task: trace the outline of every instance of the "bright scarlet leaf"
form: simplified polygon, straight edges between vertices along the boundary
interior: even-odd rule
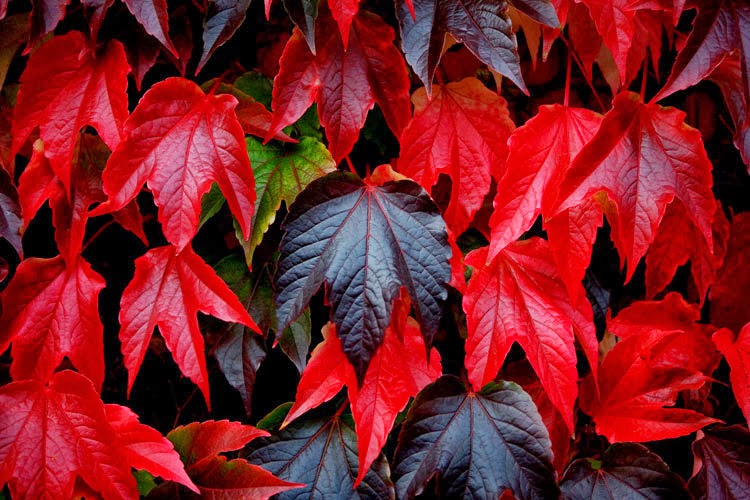
[[[120,209],[136,197],[145,182],[153,192],[164,234],[180,251],[187,246],[197,231],[201,198],[210,188],[212,182],[216,182],[225,196],[232,212],[239,222],[245,239],[249,238],[255,201],[255,184],[245,148],[243,130],[233,110],[237,103],[237,99],[229,95],[207,95],[193,82],[180,78],[169,78],[153,86],[142,98],[124,127],[124,139],[111,155],[103,175],[103,187],[110,199],[93,212],[97,214]]]
[[[246,12],[252,0],[210,0],[208,8],[208,17],[204,24],[203,31],[203,49],[200,60],[195,73],[199,73],[217,49],[229,40],[245,19]],[[267,1],[267,9],[271,3]]]
[[[713,340],[717,347],[721,351],[730,367],[730,383],[736,399],[747,421],[750,422],[750,322],[736,335],[730,330],[725,328],[714,333]]]
[[[103,50],[94,51],[87,47],[87,41],[82,33],[74,31],[51,39],[32,54],[22,75],[17,104],[14,110],[13,129],[13,153],[17,153],[35,128],[39,126],[40,136],[45,145],[45,154],[50,161],[54,172],[62,181],[67,190],[70,186],[70,167],[80,129],[87,125],[92,125],[109,148],[113,150],[121,140],[123,124],[128,115],[126,88],[129,69],[122,44],[117,41],[110,41]]]
[[[499,178],[502,173],[508,149],[506,143],[515,126],[510,118],[506,101],[488,89],[476,78],[469,78],[435,88],[431,99],[424,89],[417,90],[412,97],[415,107],[415,115],[401,136],[402,151],[397,166],[400,172],[421,184],[425,189],[430,190],[438,181],[440,173],[448,175],[452,181],[451,199],[444,217],[449,228],[457,237],[465,231],[489,190],[492,177]]]
[[[70,371],[55,373],[48,385],[35,381],[14,382],[0,388],[0,405],[4,410],[0,415],[0,483],[8,485],[13,498],[71,498],[77,477],[83,480],[89,488],[107,498],[138,498],[136,482],[131,473],[132,466],[175,480],[197,491],[178,462],[178,456],[157,432],[137,422],[136,417],[127,410],[109,405],[105,408],[93,386],[83,375]]]
[[[465,363],[472,386],[478,389],[495,379],[513,342],[519,342],[526,352],[528,360],[534,369],[551,400],[560,411],[571,433],[573,429],[573,410],[577,392],[577,374],[574,338],[579,337],[594,372],[598,361],[596,336],[590,306],[584,300],[575,308],[571,303],[563,282],[556,270],[548,245],[539,237],[509,245],[494,260],[487,262],[487,248],[479,249],[466,256],[466,264],[475,268],[463,300],[463,306],[467,316],[468,333]]]
[[[734,498],[739,499],[747,495],[747,486],[750,482],[750,434],[745,427],[737,425],[725,427],[715,426],[700,433],[697,440],[693,443],[694,465],[694,475],[690,479],[689,483],[690,492],[697,498]]]
[[[742,213],[734,216],[732,221],[729,240],[723,264],[709,293],[711,322],[717,326],[730,328],[733,332],[739,332],[750,320],[750,310],[743,294],[737,291],[750,289],[750,270],[747,265],[750,254],[750,214]]]
[[[329,0],[328,4],[332,15],[338,25],[345,50],[348,46],[349,34],[351,25],[354,18],[359,10],[359,6],[360,0]]]
[[[684,123],[684,113],[673,108],[663,108],[655,104],[643,104],[637,94],[625,92],[615,96],[612,110],[605,116],[600,128],[575,159],[560,187],[555,213],[574,207],[599,192],[604,192],[612,203],[616,216],[605,209],[612,227],[612,237],[620,253],[627,262],[627,275],[629,279],[654,238],[668,203],[677,198],[683,203],[689,215],[707,242],[712,242],[711,225],[716,205],[712,192],[711,164],[706,154],[699,132]]]
[[[322,284],[327,283],[327,297],[333,307],[332,315],[343,349],[361,381],[372,356],[382,342],[385,330],[390,323],[393,303],[403,286],[412,299],[425,341],[429,345],[438,327],[442,303],[448,295],[445,286],[450,278],[450,249],[444,224],[434,203],[420,186],[410,181],[387,182],[381,186],[366,184],[351,174],[333,173],[312,183],[298,196],[287,217],[276,279],[279,328],[284,329],[299,315]]]
[[[196,314],[200,311],[227,321],[241,323],[256,331],[260,331],[237,298],[226,285],[204,261],[189,246],[178,253],[175,247],[170,245],[152,249],[135,261],[135,275],[123,292],[119,317],[121,326],[120,333],[124,363],[129,372],[128,391],[132,388],[137,373],[143,360],[155,327],[159,326],[160,332],[179,367],[201,390],[210,406],[208,379],[204,351],[204,341],[199,328]]]
[[[349,154],[357,139],[368,112],[377,101],[393,134],[399,136],[410,118],[409,81],[406,66],[398,50],[393,44],[394,31],[377,15],[363,11],[353,18],[348,48],[344,48],[339,31],[329,13],[321,14],[316,21],[316,53],[312,54],[300,30],[295,30],[284,49],[280,62],[280,71],[274,80],[273,101],[274,119],[266,140],[283,128],[297,121],[313,102],[317,102],[320,121],[325,128],[331,154],[337,162]]]
[[[272,113],[261,103],[246,93],[239,86],[221,83],[215,88],[215,93],[220,94],[230,94],[237,98],[238,102],[235,112],[245,134],[254,135],[261,138],[265,137],[269,130],[273,117]],[[273,138],[285,142],[296,142],[296,140],[291,138],[282,131],[278,131]],[[216,81],[211,80],[203,85],[202,88],[207,89],[212,88]]]

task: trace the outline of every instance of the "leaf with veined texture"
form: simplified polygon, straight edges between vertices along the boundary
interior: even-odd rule
[[[447,225],[457,237],[466,230],[490,188],[491,178],[502,175],[504,162],[508,151],[506,143],[515,126],[510,118],[506,101],[488,89],[477,78],[467,78],[461,81],[435,87],[432,98],[428,97],[424,88],[416,91],[412,97],[415,107],[415,115],[400,137],[402,148],[397,168],[400,172],[416,181],[429,191],[437,183],[440,174],[447,174],[453,182],[450,203],[444,215]]]
[[[230,460],[218,453],[238,450],[254,439],[268,436],[268,433],[251,426],[225,420],[217,421],[210,420],[181,426],[169,432],[167,437],[173,444],[185,464],[187,473],[199,487],[202,498],[213,500],[233,498],[266,499],[273,495],[305,485],[283,481],[264,469],[239,458]]]
[[[702,499],[723,498],[740,499],[747,496],[747,486],[750,482],[750,432],[740,425],[726,426],[714,426],[698,434],[698,438],[692,445],[694,457],[694,473],[688,484],[691,493],[697,498]]]
[[[177,481],[196,491],[195,486],[186,475],[178,456],[158,432],[138,422],[136,417],[129,410],[113,405],[103,405],[90,381],[78,373],[67,370],[53,375],[49,384],[28,380],[14,382],[0,388],[0,406],[4,409],[0,416],[0,485],[8,484],[11,495],[15,498],[71,498],[77,477],[84,481],[87,487],[107,498],[134,498],[138,496],[136,482],[131,473],[131,466]]]
[[[328,2],[331,13],[338,25],[345,50],[348,46],[349,34],[351,25],[354,18],[359,10],[359,6],[360,0],[329,0]]]
[[[159,326],[161,334],[181,371],[199,387],[210,406],[208,379],[204,351],[204,341],[199,329],[196,313],[201,311],[224,320],[240,323],[256,331],[260,331],[237,298],[226,285],[205,262],[188,247],[179,252],[175,247],[170,245],[152,249],[135,261],[135,275],[123,292],[119,316],[120,324],[120,337],[125,366],[128,370],[128,393],[132,387],[148,346],[155,327]]]
[[[403,286],[412,299],[416,317],[420,324],[427,346],[438,329],[442,303],[448,295],[445,286],[452,275],[449,261],[451,252],[444,223],[434,203],[423,189],[411,181],[387,182],[381,186],[366,184],[349,173],[334,173],[312,182],[297,198],[290,208],[284,227],[286,233],[281,244],[281,255],[276,276],[279,329],[285,328],[299,315],[322,284],[326,282],[327,298],[333,306],[332,317],[344,350],[360,381],[364,378],[369,361],[383,340],[384,333],[391,320],[394,301]]]
[[[109,199],[91,213],[98,214],[122,208],[136,197],[145,182],[154,193],[154,199],[159,208],[159,216],[166,238],[180,250],[187,246],[197,231],[201,198],[210,188],[212,182],[217,182],[232,212],[238,220],[245,238],[249,238],[255,201],[255,185],[244,143],[244,132],[233,111],[237,103],[237,99],[227,94],[207,95],[194,83],[182,78],[175,77],[159,82],[146,92],[124,127],[124,139],[111,155],[103,174],[103,188]]]
[[[597,193],[604,192],[611,202],[612,208],[605,212],[612,227],[612,237],[619,252],[627,264],[627,279],[632,276],[639,261],[653,241],[668,204],[676,197],[683,203],[690,217],[706,241],[712,244],[711,225],[716,205],[712,192],[712,166],[706,154],[699,131],[688,126],[684,121],[685,114],[673,108],[663,108],[655,104],[643,104],[638,95],[630,92],[622,92],[615,97],[612,109],[606,114],[598,131],[579,153],[561,184],[551,216],[578,205]]]
[[[600,460],[586,459],[578,459],[570,465],[561,481],[562,497],[567,500],[586,500],[594,498],[604,500],[618,500],[637,497],[647,499],[665,498],[676,499],[689,499],[685,483],[676,473],[672,472],[659,456],[651,452],[644,446],[633,443],[619,443],[611,446]]]
[[[556,269],[547,243],[538,237],[508,245],[494,260],[487,262],[487,247],[471,252],[466,258],[466,264],[476,268],[464,295],[463,307],[467,317],[468,333],[465,362],[470,382],[474,388],[480,388],[495,378],[513,342],[519,342],[526,352],[528,360],[537,374],[550,399],[560,411],[571,433],[573,432],[573,410],[577,392],[577,375],[574,338],[579,338],[594,373],[598,362],[597,344],[591,308],[585,300],[575,307],[571,304],[567,291]]]
[[[281,57],[279,73],[274,80],[273,99],[274,118],[267,139],[278,131],[298,120],[313,102],[317,102],[320,121],[325,128],[331,154],[337,162],[346,156],[352,149],[364,124],[368,112],[377,101],[388,125],[395,135],[399,136],[411,116],[409,101],[409,80],[405,61],[393,43],[394,31],[377,15],[364,11],[357,14],[352,21],[348,49],[344,49],[338,28],[327,9],[322,9],[315,23],[317,52],[312,54],[300,30],[295,30],[285,47]]]
[[[230,39],[244,21],[246,16],[246,12],[252,0],[210,0],[208,8],[208,17],[204,24],[203,33],[203,49],[201,57],[196,70],[196,74],[200,72],[216,50]],[[269,1],[266,6],[271,6]]]
[[[730,229],[730,236],[722,266],[709,292],[710,306],[710,318],[713,324],[719,327],[726,327],[738,333],[750,320],[750,312],[743,293],[738,293],[739,290],[746,290],[750,285],[750,273],[747,265],[750,254],[750,213],[740,213],[733,217]]]
[[[129,69],[122,44],[117,41],[110,41],[103,50],[94,52],[86,46],[87,42],[82,33],[74,31],[51,39],[32,54],[22,75],[17,104],[14,109],[12,153],[17,153],[35,128],[39,126],[40,136],[45,145],[45,154],[50,161],[53,170],[66,188],[70,187],[70,165],[73,158],[79,129],[90,124],[112,151],[122,139],[122,127],[128,115],[126,88]]]
[[[13,344],[11,374],[14,380],[30,378],[44,382],[50,377],[65,357],[100,390],[104,379],[104,360],[103,327],[98,314],[98,295],[105,285],[104,279],[91,269],[90,265],[80,256],[66,263],[61,256],[50,259],[28,258],[20,264],[14,277],[2,296],[2,317],[0,321],[0,351],[5,351],[9,343]]]
[[[713,334],[713,340],[717,347],[721,351],[730,367],[730,376],[731,386],[738,404],[749,423],[750,421],[750,322],[736,335],[731,330],[724,328]]]
[[[393,476],[399,498],[410,498],[421,493],[427,482],[437,474],[442,497],[474,499],[499,498],[504,489],[511,489],[517,499],[557,498],[559,494],[551,461],[552,455],[547,431],[531,399],[517,384],[508,382],[492,383],[478,393],[468,392],[460,380],[447,375],[429,386],[419,394],[410,409],[401,431],[395,455]]]
[[[263,145],[250,137],[246,139],[247,150],[253,167],[256,185],[256,208],[252,232],[249,240],[243,244],[247,261],[251,263],[255,248],[261,243],[265,233],[276,218],[276,213],[281,207],[282,201],[288,207],[310,182],[336,170],[336,164],[324,145],[313,138],[303,137],[298,144],[275,144]]]

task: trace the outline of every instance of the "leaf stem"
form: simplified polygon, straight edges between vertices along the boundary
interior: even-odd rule
[[[102,225],[98,230],[96,230],[94,234],[89,237],[83,245],[80,252],[82,254],[95,239],[99,236],[109,227],[115,223],[114,219],[112,219]]]
[[[646,85],[648,73],[649,55],[650,53],[647,49],[646,54],[643,63],[641,85],[640,89],[640,93],[641,101],[645,102]]]
[[[569,106],[571,80],[572,53],[570,47],[567,51],[566,72],[565,90],[564,97],[564,106],[567,107]]]
[[[602,113],[606,112],[606,108],[603,103],[593,83],[586,73],[585,68],[580,57],[573,47],[567,39],[564,34],[560,33],[560,38],[566,46],[583,75],[585,80],[598,104]]]
[[[358,176],[359,175],[351,160],[349,155],[348,154],[345,158],[346,162],[351,173],[352,173]]]

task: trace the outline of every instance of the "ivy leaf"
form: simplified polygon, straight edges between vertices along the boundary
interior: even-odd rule
[[[700,433],[697,440],[692,445],[695,463],[693,476],[688,483],[690,491],[696,498],[704,499],[711,498],[729,498],[740,499],[747,495],[747,484],[750,484],[750,434],[746,429],[738,425],[732,426],[714,426]]]
[[[136,482],[131,473],[131,465],[168,479],[175,480],[196,491],[195,486],[185,474],[177,455],[157,432],[137,422],[136,416],[128,410],[114,405],[104,405],[89,380],[75,372],[66,370],[54,374],[47,385],[37,381],[28,380],[13,382],[0,388],[0,406],[4,409],[0,416],[0,485],[8,484],[11,495],[15,498],[71,498],[77,477],[82,479],[91,490],[108,498],[134,498],[138,496]]]
[[[685,114],[673,108],[663,108],[655,104],[644,104],[636,93],[622,92],[615,97],[612,109],[605,116],[599,129],[576,157],[561,186],[552,216],[577,205],[599,192],[605,193],[611,202],[609,210],[605,205],[604,210],[612,227],[612,237],[619,252],[627,262],[627,279],[632,276],[639,261],[645,254],[665,213],[666,207],[674,198],[679,199],[707,242],[712,242],[711,225],[716,205],[712,192],[711,163],[706,154],[699,131],[688,126],[684,121]]]
[[[285,47],[281,57],[279,73],[274,80],[273,101],[274,120],[266,140],[283,128],[297,121],[313,102],[317,102],[320,122],[324,125],[332,157],[338,162],[351,151],[365,122],[368,111],[378,103],[391,130],[398,137],[410,118],[410,108],[408,100],[409,80],[406,66],[400,52],[393,44],[394,32],[378,15],[363,11],[356,15],[352,22],[348,48],[345,49],[337,27],[328,11],[322,10],[316,22],[316,38],[317,52],[313,54],[304,39],[302,32],[295,30]]]
[[[215,51],[218,48],[229,40],[244,21],[246,16],[246,12],[252,0],[210,0],[208,8],[208,17],[204,24],[203,33],[203,49],[201,57],[196,70],[196,74],[200,73],[203,68]]]
[[[256,185],[256,205],[252,233],[249,240],[243,244],[246,259],[250,264],[255,250],[262,240],[265,233],[276,218],[276,214],[283,201],[288,208],[294,200],[312,181],[336,170],[336,164],[325,146],[315,139],[303,137],[298,144],[278,145],[274,144],[264,145],[250,137],[246,139],[247,150],[253,167]]]
[[[37,126],[45,146],[45,154],[50,161],[52,168],[68,191],[70,187],[70,167],[80,129],[87,125],[92,125],[110,149],[115,149],[122,137],[123,124],[128,115],[126,88],[129,69],[122,44],[117,41],[110,41],[104,49],[96,52],[87,47],[87,41],[82,33],[74,31],[51,39],[32,54],[21,77],[21,83],[14,112],[12,154],[17,153]]]
[[[355,488],[354,479],[357,475],[356,434],[350,423],[343,417],[336,416],[332,418],[316,418],[296,421],[273,437],[260,439],[253,443],[248,458],[249,462],[263,467],[284,480],[307,484],[304,488],[279,495],[279,500],[310,498],[315,494],[325,498],[359,498],[377,500],[395,498],[388,463],[381,454],[364,476],[364,480]]]
[[[370,360],[383,340],[384,331],[391,321],[393,302],[403,286],[414,301],[414,308],[427,346],[437,330],[443,302],[448,294],[445,287],[450,278],[450,249],[444,224],[435,205],[421,187],[410,181],[387,182],[381,186],[364,183],[350,173],[334,173],[311,183],[292,205],[284,226],[286,233],[281,244],[281,256],[276,277],[279,328],[284,329],[300,314],[318,288],[325,282],[333,309],[333,320],[344,351],[354,368],[359,380],[363,379]]]
[[[60,255],[52,259],[29,258],[21,262],[2,297],[2,317],[0,321],[0,350],[5,351],[9,343],[13,343],[12,354],[11,375],[15,381],[30,378],[43,382],[49,378],[65,357],[100,390],[104,379],[104,360],[103,327],[98,314],[98,294],[105,286],[105,280],[91,269],[90,265],[79,255],[74,261],[66,262]]]
[[[429,386],[420,393],[411,407],[401,431],[394,461],[394,478],[398,498],[413,497],[422,493],[426,483],[437,474],[441,495],[453,498],[499,498],[505,489],[511,489],[516,498],[553,498],[559,495],[551,462],[552,456],[547,431],[530,397],[516,384],[507,382],[491,383],[479,393],[467,393],[463,383],[455,377],[445,376]]]
[[[717,348],[721,351],[730,367],[730,376],[731,386],[736,399],[747,421],[750,422],[750,323],[743,327],[736,337],[733,332],[725,328],[720,330],[713,334],[713,340]]]
[[[613,444],[606,452],[600,461],[589,459],[578,459],[569,466],[561,482],[562,497],[568,500],[580,500],[592,498],[618,500],[624,498],[632,498],[636,495],[642,498],[666,498],[685,499],[689,498],[684,481],[667,466],[658,455],[652,453],[644,446],[633,443]]]
[[[256,331],[261,332],[237,298],[226,285],[204,261],[188,246],[179,253],[175,247],[169,245],[152,249],[135,261],[135,275],[123,292],[119,317],[121,327],[120,336],[125,366],[128,370],[128,393],[132,388],[135,377],[142,363],[155,327],[159,326],[161,334],[182,372],[199,387],[210,405],[208,379],[204,351],[204,341],[199,329],[196,313],[201,311],[224,320],[240,323]]]
[[[400,172],[421,184],[425,189],[430,190],[438,181],[440,174],[446,174],[454,181],[449,205],[444,215],[448,227],[457,236],[466,230],[489,190],[492,176],[497,178],[501,175],[508,150],[506,143],[515,126],[510,118],[506,101],[474,78],[467,78],[461,81],[434,88],[434,94],[430,99],[424,89],[417,90],[412,97],[415,107],[415,115],[400,137],[402,149],[397,167]]]
[[[509,245],[492,261],[487,264],[487,247],[476,250],[467,255],[466,264],[476,268],[463,299],[463,307],[467,317],[468,333],[465,362],[472,387],[480,388],[494,379],[513,343],[520,343],[553,404],[559,409],[571,433],[573,432],[573,411],[577,393],[577,375],[574,338],[579,337],[594,373],[598,362],[598,349],[591,307],[585,300],[574,306],[556,269],[548,246],[544,240],[536,237]]]
[[[238,101],[230,95],[206,95],[194,82],[181,78],[175,77],[159,82],[146,92],[125,125],[124,139],[113,152],[103,173],[103,187],[110,199],[92,212],[97,215],[121,208],[135,198],[146,181],[154,194],[154,199],[159,208],[158,216],[167,239],[180,250],[187,246],[197,231],[201,198],[210,188],[212,182],[217,182],[240,225],[245,239],[249,238],[255,201],[255,184],[244,144],[244,132],[233,111]]]

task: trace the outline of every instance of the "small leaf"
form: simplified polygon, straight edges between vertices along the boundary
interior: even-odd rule
[[[211,0],[208,9],[208,17],[204,24],[203,33],[203,51],[196,70],[196,74],[200,72],[218,47],[226,43],[245,20],[246,12],[252,0]]]

